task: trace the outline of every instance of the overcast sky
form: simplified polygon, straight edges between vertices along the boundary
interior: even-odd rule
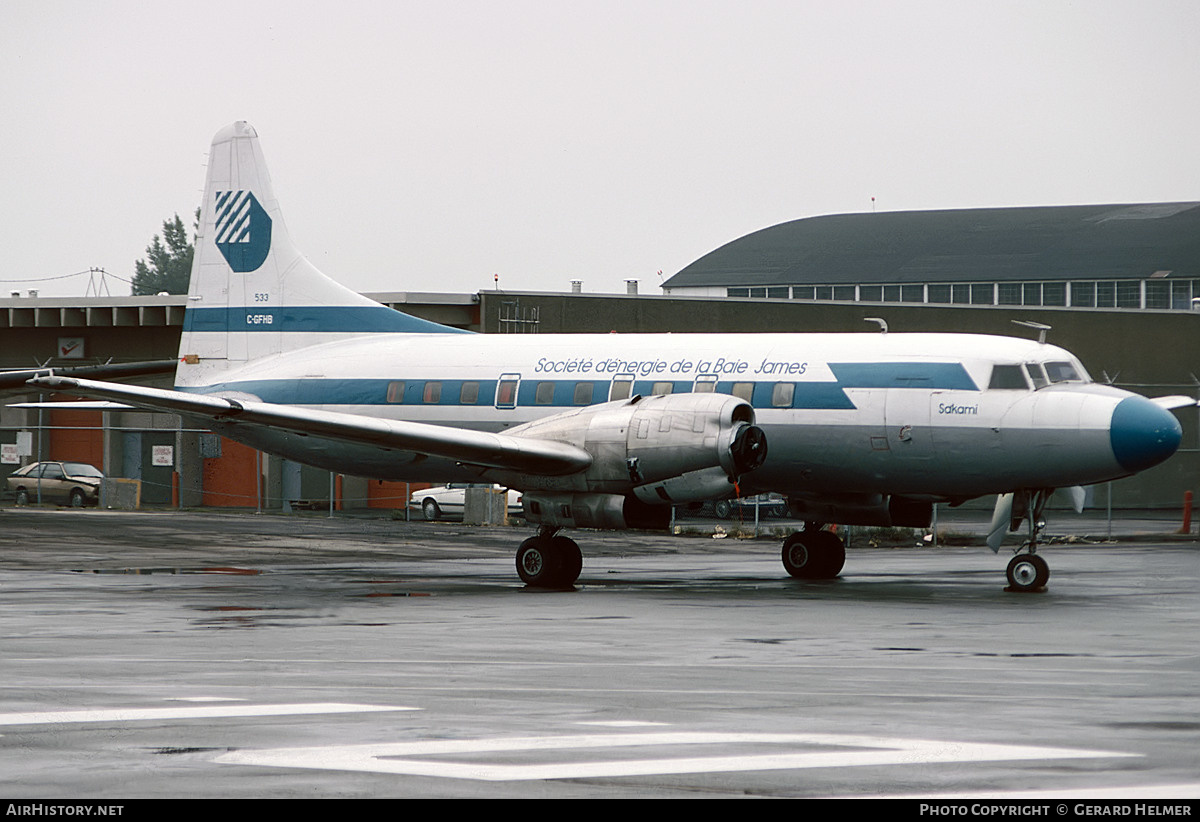
[[[83,296],[89,277],[63,277],[98,266],[126,280],[164,219],[178,213],[189,223],[200,200],[212,134],[236,119],[256,127],[291,235],[324,272],[360,291],[472,291],[494,287],[565,292],[576,278],[588,292],[623,292],[625,279],[639,279],[644,294],[699,256],[750,231],[806,216],[882,210],[1200,200],[1200,4],[1194,0],[866,1],[547,0],[313,1],[1,0],[0,22],[0,294],[33,288],[48,296]],[[113,295],[129,294],[128,283],[109,279]]]

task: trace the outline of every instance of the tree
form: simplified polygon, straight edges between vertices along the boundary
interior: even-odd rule
[[[132,295],[151,295],[163,292],[174,294],[187,294],[195,246],[189,241],[185,227],[177,213],[173,218],[162,222],[162,237],[154,235],[152,242],[146,249],[148,261],[139,259],[135,264],[135,272],[132,284]],[[199,218],[199,209],[197,209],[197,222]]]

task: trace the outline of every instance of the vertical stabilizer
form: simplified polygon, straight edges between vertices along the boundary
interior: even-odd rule
[[[421,320],[383,306],[326,277],[297,250],[288,234],[254,128],[241,120],[219,131],[212,141],[176,377],[177,387],[198,387],[220,381],[223,374],[246,363],[326,341],[372,333],[457,333],[456,329]]]

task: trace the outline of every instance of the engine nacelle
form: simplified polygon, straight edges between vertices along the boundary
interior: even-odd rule
[[[660,530],[668,528],[671,512],[668,506],[646,504],[635,497],[610,494],[527,493],[522,496],[525,518],[530,522],[558,527],[615,530],[635,529]]]
[[[559,494],[611,495],[659,505],[728,497],[732,494],[734,480],[760,466],[767,455],[765,435],[754,423],[754,409],[744,401],[728,395],[712,393],[646,396],[579,408],[531,422],[508,431],[509,435],[568,442],[585,450],[593,457],[590,467],[575,474],[553,477],[494,471],[487,475],[536,499],[547,493]]]

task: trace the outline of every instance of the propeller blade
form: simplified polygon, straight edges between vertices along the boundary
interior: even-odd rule
[[[1057,489],[1057,491],[1067,496],[1074,510],[1077,514],[1083,512],[1086,499],[1086,490],[1081,486],[1071,486]]]
[[[993,516],[989,528],[987,543],[994,553],[998,553],[1002,541],[1005,535],[1010,528],[1013,506],[1015,495],[1011,493],[998,495]]]

